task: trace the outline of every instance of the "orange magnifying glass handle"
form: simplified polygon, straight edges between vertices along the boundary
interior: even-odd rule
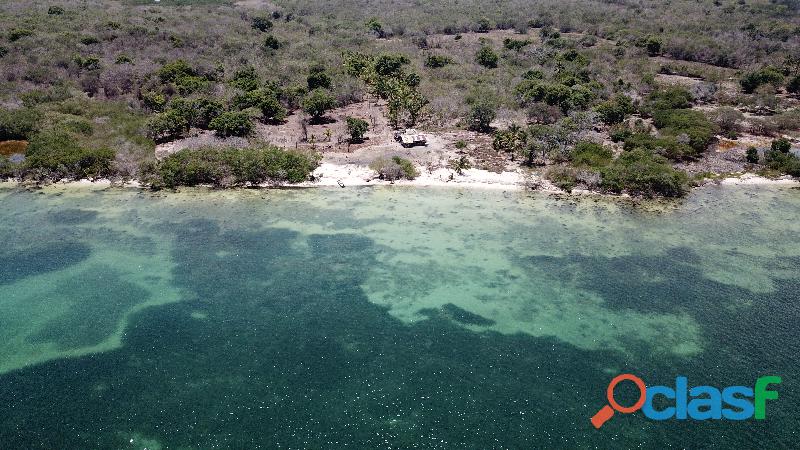
[[[614,410],[610,406],[606,405],[596,414],[591,418],[591,422],[596,429],[598,429],[607,421],[612,418],[614,414]]]

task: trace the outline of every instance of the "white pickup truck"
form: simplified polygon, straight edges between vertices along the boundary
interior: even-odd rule
[[[425,136],[414,129],[404,129],[406,130],[396,131],[394,135],[395,140],[400,143],[404,147],[409,148],[418,145],[427,145],[427,140]]]

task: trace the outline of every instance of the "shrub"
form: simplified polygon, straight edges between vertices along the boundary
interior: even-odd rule
[[[83,36],[80,40],[81,43],[85,45],[92,45],[100,43],[100,41],[97,37],[93,36]]]
[[[574,148],[570,153],[570,161],[577,166],[586,166],[596,168],[607,166],[613,160],[613,153],[611,149],[600,144],[586,141],[581,141],[576,144]]]
[[[257,108],[268,96],[276,96],[273,92],[263,89],[254,89],[256,90],[240,92],[235,94],[231,102],[232,107],[238,110],[243,110],[249,108]]]
[[[313,154],[297,151],[289,151],[269,145],[261,145],[245,148],[218,148],[184,149],[170,155],[147,169],[143,178],[145,183],[155,188],[167,187],[192,186],[207,184],[215,186],[238,186],[285,182],[298,183],[306,180],[311,172],[318,167],[320,159],[318,154]]]
[[[161,142],[173,140],[183,137],[188,130],[190,125],[187,119],[181,111],[174,109],[170,109],[162,113],[156,115],[148,120],[146,127],[148,131],[148,137],[157,142]]]
[[[483,18],[478,21],[477,26],[478,27],[474,30],[478,33],[488,33],[491,29],[492,28],[491,23],[488,19],[484,18]]]
[[[645,48],[649,56],[653,57],[661,54],[662,46],[662,41],[660,38],[653,36],[647,36],[647,37],[638,42],[637,41],[637,46]]]
[[[332,82],[330,77],[325,71],[324,67],[318,66],[313,66],[310,70],[310,72],[307,78],[307,83],[309,91],[319,88],[330,89]]]
[[[88,121],[84,119],[78,118],[67,120],[61,123],[61,127],[65,130],[72,133],[79,134],[86,136],[91,136],[94,132],[94,128],[92,124]]]
[[[65,13],[65,12],[64,8],[60,6],[54,5],[55,6],[50,6],[47,13],[50,15],[61,15]]]
[[[480,94],[480,96],[473,98],[467,98],[467,103],[469,106],[469,113],[466,118],[468,129],[475,131],[486,132],[492,129],[491,125],[497,115],[497,105],[489,94]]]
[[[448,161],[448,168],[455,171],[459,175],[463,175],[463,171],[472,168],[472,166],[467,156],[462,154],[459,158],[455,158]]]
[[[758,88],[763,85],[770,84],[776,86],[776,87],[783,83],[784,77],[782,73],[776,68],[768,66],[758,70],[744,74],[740,81],[740,85],[745,93],[753,93]]]
[[[16,28],[9,31],[8,36],[8,41],[14,42],[19,40],[25,37],[31,36],[33,35],[33,31],[29,29],[20,28]]]
[[[619,94],[612,99],[602,103],[595,108],[599,115],[601,120],[606,124],[611,125],[618,124],[624,121],[628,115],[634,112],[634,107],[630,98],[625,95]]]
[[[577,172],[574,168],[565,166],[552,166],[545,173],[545,177],[560,189],[567,192],[570,192],[578,185]]]
[[[662,196],[667,197],[679,197],[685,195],[688,191],[688,178],[685,173],[674,169],[665,158],[653,154],[643,149],[637,149],[632,151],[625,152],[609,165],[601,170],[601,187],[607,191],[616,193],[627,192],[633,195],[648,197]]]
[[[717,130],[714,124],[700,111],[688,110],[660,110],[655,113],[653,117],[655,126],[659,129],[660,133],[674,137],[679,142],[687,144],[698,154],[704,152],[714,139]]]
[[[251,27],[262,32],[267,32],[273,28],[273,24],[269,17],[265,16],[256,16],[251,19]]]
[[[115,60],[115,64],[121,65],[124,64],[131,64],[133,63],[133,59],[129,56],[124,54],[119,54]]]
[[[533,42],[528,39],[523,40],[519,40],[511,38],[504,38],[503,44],[506,49],[516,51],[520,51]]]
[[[157,74],[162,83],[166,83],[175,82],[181,78],[188,77],[192,77],[197,75],[194,69],[183,60],[179,59],[164,65],[157,71]]]
[[[275,95],[267,95],[257,106],[262,114],[263,120],[267,122],[275,123],[284,121],[288,115],[288,111],[282,105]]]
[[[526,105],[537,102],[542,102],[552,106],[558,106],[564,112],[574,109],[582,109],[587,106],[593,97],[593,93],[584,86],[575,86],[571,87],[560,83],[549,83],[534,79],[525,79],[515,89],[518,98],[521,104]]]
[[[95,57],[88,57],[84,58],[79,55],[77,55],[73,58],[73,62],[78,66],[78,68],[84,71],[95,71],[100,69],[101,67],[99,58]]]
[[[0,58],[4,58],[8,53],[9,51],[7,47],[1,46],[0,47]]]
[[[282,44],[274,35],[270,35],[265,38],[263,45],[263,48],[267,50],[277,50],[281,48]]]
[[[182,95],[188,95],[196,92],[206,88],[209,84],[208,80],[202,77],[196,76],[185,76],[177,79],[174,83],[178,91]]]
[[[259,77],[256,72],[254,67],[250,66],[246,66],[237,70],[234,74],[230,81],[230,85],[246,92],[253,91],[259,88],[261,83]]]
[[[525,130],[518,126],[512,124],[508,129],[495,132],[493,143],[493,150],[510,154],[512,160],[514,160],[516,156],[524,153],[525,147],[527,144],[528,136]]]
[[[491,47],[487,46],[483,46],[476,54],[476,62],[482,66],[489,68],[496,68],[498,65],[499,56],[493,51]]]
[[[236,136],[242,137],[249,135],[253,132],[254,126],[252,121],[250,115],[245,112],[226,112],[221,114],[210,122],[209,128],[215,131],[218,135],[223,137]]]
[[[69,133],[54,131],[50,131],[39,134],[32,139],[27,150],[24,171],[33,178],[56,180],[68,178],[77,179],[107,177],[113,175],[112,164],[116,153],[108,148],[94,149],[82,148]]]
[[[452,58],[442,55],[427,55],[425,62],[425,66],[429,68],[440,68],[444,67],[453,63]]]
[[[770,150],[773,152],[784,153],[789,153],[791,149],[791,143],[787,139],[783,138],[779,138],[772,141]]]
[[[27,140],[38,130],[42,119],[42,115],[38,111],[27,108],[13,110],[0,110],[0,141],[11,140]]]
[[[714,123],[718,126],[727,137],[734,138],[736,137],[737,133],[740,129],[740,123],[745,119],[742,113],[734,108],[728,107],[720,107],[713,114]]]
[[[800,75],[797,75],[792,78],[787,85],[786,90],[787,88],[787,92],[794,94],[800,94]],[[2,56],[1,53],[0,56]]]
[[[411,161],[407,159],[402,158],[398,156],[392,157],[392,161],[396,164],[400,166],[404,175],[407,179],[412,180],[419,176],[419,173]]]
[[[382,25],[377,18],[371,18],[366,24],[367,28],[377,37],[382,39],[386,37],[386,33]]]
[[[691,107],[692,101],[692,94],[682,87],[674,86],[656,90],[647,97],[646,103],[651,113],[659,110],[682,109]]]
[[[747,162],[752,164],[756,164],[760,161],[759,153],[758,149],[755,147],[749,147],[746,152],[746,158]]]
[[[319,121],[326,112],[336,106],[336,100],[330,93],[323,89],[319,88],[310,92],[302,101],[302,107],[305,112],[311,116],[313,121]]]
[[[689,158],[695,155],[695,150],[686,143],[679,142],[672,136],[657,137],[646,133],[632,133],[625,139],[624,148],[627,152],[637,149],[644,149],[650,152],[661,155],[673,160],[681,160]]]
[[[407,56],[399,54],[381,54],[375,59],[373,67],[376,74],[383,77],[397,77],[402,71],[402,67],[410,63],[410,61]],[[364,64],[363,60],[360,64]],[[358,67],[354,67],[355,70]]]
[[[347,117],[347,127],[351,142],[362,142],[365,134],[368,130],[369,126],[368,122],[362,119],[350,117]]]
[[[788,140],[781,138],[773,141],[770,148],[765,155],[765,164],[771,169],[796,177],[800,177],[800,159],[791,153],[791,144]]]
[[[618,124],[611,127],[609,131],[609,135],[610,139],[614,142],[622,142],[627,140],[633,135],[633,131],[625,124]]]
[[[151,111],[158,112],[163,111],[167,103],[167,98],[163,94],[156,92],[151,91],[143,93],[141,99],[143,107]]]
[[[195,127],[205,129],[209,127],[211,121],[223,113],[225,108],[221,102],[207,98],[200,98],[189,100],[182,98],[174,98],[170,105],[170,109],[178,112],[186,121],[189,127]]]
[[[377,172],[380,179],[392,181],[405,178],[411,180],[420,175],[411,161],[397,156],[395,156],[390,159],[384,158],[379,158],[370,163],[369,167],[376,172]]]

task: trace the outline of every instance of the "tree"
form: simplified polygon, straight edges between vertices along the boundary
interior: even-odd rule
[[[794,94],[800,94],[800,75],[797,75],[792,78],[787,85],[786,90],[787,88],[787,92]]]
[[[367,28],[379,38],[383,39],[387,35],[382,25],[377,18],[371,18],[366,24]]]
[[[269,95],[262,99],[258,106],[262,114],[263,118],[266,122],[281,122],[285,120],[288,113],[287,111],[280,102],[275,95]]]
[[[496,118],[496,105],[485,99],[481,99],[474,102],[471,105],[469,114],[467,118],[468,125],[470,130],[482,132],[491,131],[490,123]]]
[[[276,50],[280,49],[282,45],[280,41],[273,35],[270,35],[265,38],[265,40],[263,44],[263,48],[266,50]]]
[[[333,109],[336,105],[336,100],[328,91],[318,88],[309,93],[302,102],[302,107],[304,111],[312,117],[312,120],[318,122],[328,110]]]
[[[307,78],[308,89],[313,90],[319,88],[330,89],[332,84],[330,76],[325,72],[325,68],[321,66],[313,66],[310,68],[310,72]]]
[[[528,137],[526,131],[517,125],[513,123],[508,129],[495,132],[493,143],[493,147],[496,151],[510,154],[513,162],[516,156],[523,153],[526,146]]]
[[[644,41],[642,46],[645,48],[649,56],[653,57],[661,54],[662,42],[660,38],[653,36],[648,36]]]
[[[250,116],[245,112],[225,112],[210,122],[209,128],[215,131],[218,135],[223,137],[236,136],[246,136],[252,133],[253,129],[253,124]]]
[[[453,63],[452,58],[442,55],[428,55],[425,61],[425,66],[429,68],[441,68]]]
[[[256,16],[251,19],[251,27],[262,32],[267,32],[272,29],[273,25],[272,21],[266,16]]]
[[[503,44],[506,49],[515,51],[519,52],[520,51],[533,42],[530,39],[520,40],[509,38],[504,38]]]
[[[403,66],[409,64],[410,60],[405,55],[397,54],[381,54],[375,59],[374,66],[374,70],[377,75],[384,77],[398,76],[401,71]]]
[[[47,131],[38,134],[32,138],[26,152],[26,169],[32,172],[34,177],[55,180],[67,178],[74,179],[105,177],[112,175],[111,165],[115,157],[115,152],[107,148],[93,149],[82,147],[69,133],[62,131]]]
[[[176,82],[180,78],[197,75],[194,69],[185,61],[181,59],[179,59],[172,62],[165,64],[159,69],[157,73],[162,83]]]
[[[790,152],[791,148],[791,144],[788,140],[784,138],[779,138],[781,139],[776,139],[772,141],[771,146],[771,151],[776,152],[782,153],[786,154]]]
[[[452,159],[448,161],[448,167],[453,170],[459,175],[463,175],[463,171],[472,168],[472,166],[467,156],[468,155],[462,155],[456,159]]]
[[[261,83],[258,75],[254,67],[250,66],[246,66],[237,70],[229,82],[232,86],[247,92],[257,90]]]
[[[663,196],[668,197],[681,197],[688,191],[688,178],[685,172],[674,169],[666,159],[642,149],[636,149],[622,154],[607,167],[601,169],[602,178],[601,185],[605,190],[617,193],[626,192],[647,197]]]
[[[0,141],[13,140],[26,140],[31,138],[39,129],[42,117],[42,114],[33,109],[24,108],[10,111],[4,110],[0,110]]]
[[[746,159],[748,163],[754,164],[758,164],[759,160],[760,160],[759,153],[758,149],[755,147],[749,147],[747,150],[746,155]]]
[[[189,130],[189,122],[181,111],[174,109],[170,109],[162,113],[156,115],[150,119],[147,123],[148,136],[156,142],[161,142],[168,141],[180,138]]]
[[[350,142],[362,142],[365,134],[368,130],[369,126],[368,122],[362,119],[350,117],[346,117],[347,124],[347,128],[350,135]]]
[[[771,84],[777,86],[783,83],[784,75],[776,67],[767,66],[755,71],[751,72],[745,74],[740,81],[740,85],[745,93],[752,93],[759,87],[766,84]]]
[[[603,122],[608,125],[613,125],[623,122],[629,114],[633,113],[634,109],[631,99],[625,95],[619,94],[612,99],[602,103],[595,108]]]
[[[484,46],[476,53],[476,62],[482,66],[489,68],[496,68],[498,64],[499,56],[488,46]]]

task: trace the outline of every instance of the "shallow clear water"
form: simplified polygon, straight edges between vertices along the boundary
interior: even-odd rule
[[[0,441],[3,448],[460,448],[689,447],[790,448],[800,436],[798,329],[800,316],[800,191],[788,187],[704,187],[681,203],[644,207],[593,198],[563,200],[542,195],[478,190],[391,188],[168,193],[56,187],[40,192],[0,188],[0,400]],[[608,380],[623,371],[638,374],[650,385],[671,383],[677,375],[689,376],[690,385],[752,385],[760,375],[781,375],[780,399],[768,403],[766,422],[653,422],[639,414],[616,416],[598,432],[588,420],[603,404]]]

